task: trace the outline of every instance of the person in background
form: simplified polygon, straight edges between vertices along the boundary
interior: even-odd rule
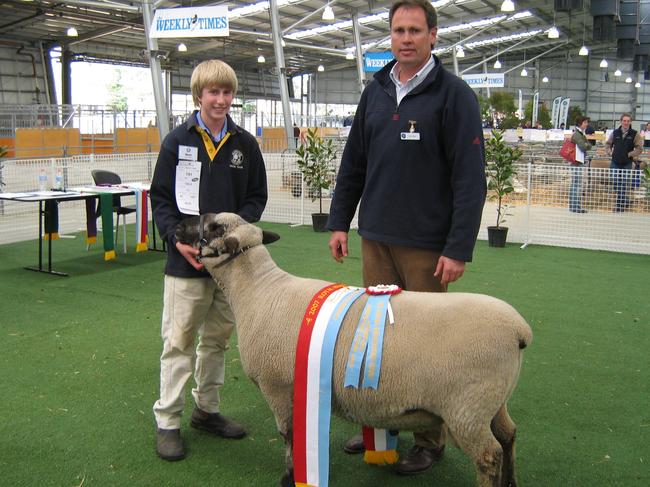
[[[590,136],[595,134],[595,130],[593,126],[589,120],[589,122],[586,129],[585,130],[585,135]],[[587,139],[592,146],[592,147],[596,145],[596,140],[587,138],[589,139]]]
[[[647,122],[644,131],[643,130],[644,143],[643,145],[644,149],[650,148],[650,122]]]
[[[362,270],[364,285],[396,284],[405,289],[414,291],[445,292],[448,285],[463,276],[466,262],[471,261],[486,195],[484,142],[477,96],[466,83],[446,70],[439,59],[431,53],[437,37],[437,13],[428,0],[394,1],[389,13],[392,52],[396,59],[376,73],[363,92],[343,154],[327,225],[331,233],[329,247],[332,257],[340,263],[348,254],[348,232],[359,201],[359,233],[362,238]],[[440,429],[414,432],[415,444],[396,464],[397,472],[406,476],[424,472],[443,456],[446,430]],[[344,449],[349,453],[364,452],[361,434],[348,441]]]
[[[586,138],[585,131],[589,122],[588,118],[584,116],[578,116],[576,120],[575,128],[570,141],[576,145],[576,161],[572,163],[571,172],[571,184],[569,196],[569,211],[576,213],[587,213],[586,209],[582,208],[582,188],[583,172],[584,166],[588,164],[588,159],[587,152],[593,147]]]
[[[297,148],[300,142],[301,132],[301,130],[294,122],[293,127],[293,131],[294,141]]]
[[[628,194],[631,178],[630,170],[633,169],[634,159],[642,153],[643,147],[643,140],[640,134],[635,130],[631,128],[631,115],[625,112],[620,118],[621,125],[612,132],[606,143],[606,152],[611,158],[611,176],[616,194],[616,201],[613,212],[623,212],[630,208],[630,204]]]
[[[267,201],[267,187],[264,163],[256,138],[232,122],[229,112],[238,84],[236,74],[230,66],[220,60],[209,60],[198,64],[191,76],[190,85],[195,105],[199,107],[186,121],[166,136],[160,150],[151,185],[153,216],[162,238],[167,244],[161,333],[164,347],[160,360],[160,396],[153,407],[157,428],[157,453],[160,458],[170,461],[185,458],[185,448],[180,434],[181,420],[185,399],[185,387],[194,369],[196,387],[192,390],[195,406],[190,426],[224,438],[240,439],[247,434],[243,427],[220,413],[220,389],[225,377],[225,351],[234,326],[234,317],[222,291],[197,259],[200,250],[176,241],[175,231],[179,222],[191,216],[209,212],[234,212],[249,222],[259,221]],[[196,334],[199,338],[196,350],[194,346]]]

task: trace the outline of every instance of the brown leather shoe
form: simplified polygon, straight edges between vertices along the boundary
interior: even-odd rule
[[[396,472],[401,475],[416,475],[424,472],[430,468],[434,463],[438,462],[442,458],[444,451],[444,446],[431,449],[416,445],[414,445],[409,451],[408,453],[400,458],[396,465]]]
[[[246,431],[241,425],[219,413],[208,413],[196,407],[193,412],[191,418],[191,426],[211,433],[218,436],[229,439],[240,439],[246,436]]]
[[[173,429],[169,430],[163,429],[157,429],[157,446],[156,450],[159,457],[164,460],[169,461],[175,461],[185,459],[185,450],[183,442],[180,435],[180,429]]]
[[[356,434],[346,442],[343,449],[346,453],[351,454],[359,454],[365,452],[365,448],[363,440],[363,434]]]

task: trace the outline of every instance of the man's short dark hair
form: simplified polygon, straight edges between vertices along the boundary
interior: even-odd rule
[[[623,113],[620,118],[620,120],[621,122],[624,117],[628,117],[628,118],[632,119],[632,118],[631,114],[627,113]]]
[[[585,121],[589,121],[589,117],[583,116],[578,116],[575,121],[575,125],[579,127]]]
[[[411,7],[418,7],[424,10],[428,28],[430,30],[437,27],[437,12],[429,0],[396,0],[392,5],[389,14],[389,25],[392,25],[392,18],[397,9],[404,7],[410,8]]]

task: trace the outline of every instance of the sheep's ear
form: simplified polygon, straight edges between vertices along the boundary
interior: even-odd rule
[[[280,236],[276,233],[264,230],[263,231],[263,238],[262,243],[266,245],[274,242],[280,239]]]
[[[236,253],[239,249],[239,239],[238,239],[234,236],[229,236],[224,239],[224,244],[228,253],[232,255]]]

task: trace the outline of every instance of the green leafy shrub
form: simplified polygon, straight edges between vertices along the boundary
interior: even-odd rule
[[[491,191],[489,198],[497,201],[497,213],[496,228],[498,228],[504,223],[507,210],[507,206],[503,201],[504,197],[514,191],[513,183],[513,179],[516,174],[516,169],[515,164],[521,157],[522,153],[518,148],[507,145],[503,138],[503,131],[492,130],[492,136],[486,143],[486,171],[488,190]]]

